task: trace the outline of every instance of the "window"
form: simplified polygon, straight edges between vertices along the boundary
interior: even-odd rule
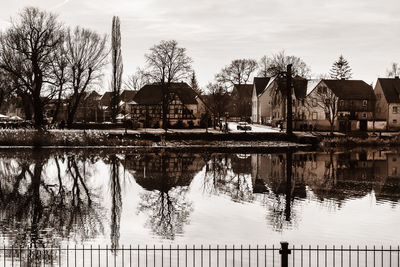
[[[366,107],[368,102],[367,100],[363,100],[363,107]]]
[[[301,101],[303,107],[305,104],[305,100],[303,99]]]
[[[325,117],[328,121],[330,118],[329,113],[327,111],[325,114]]]
[[[312,104],[314,108],[315,107],[317,106],[317,101],[314,97],[312,100]]]
[[[339,104],[342,108],[344,105],[344,100],[340,100]]]
[[[318,116],[317,112],[313,112],[312,115],[313,120],[317,120]]]
[[[393,123],[396,124],[397,123],[397,119],[393,119]]]
[[[393,114],[397,114],[398,110],[398,108],[399,107],[396,106],[392,107],[392,112]]]
[[[178,108],[175,108],[174,111],[175,114],[178,114]]]
[[[365,118],[367,118],[367,113],[362,113],[362,117]]]

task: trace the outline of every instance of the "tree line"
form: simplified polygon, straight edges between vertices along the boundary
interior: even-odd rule
[[[110,87],[112,94],[110,106],[112,119],[114,123],[119,110],[119,96],[122,88],[130,90],[138,90],[144,85],[150,83],[159,83],[162,89],[162,113],[167,114],[171,83],[185,81],[199,94],[207,94],[212,99],[208,103],[215,113],[222,113],[227,104],[224,96],[230,93],[234,85],[250,84],[254,76],[263,77],[273,77],[285,72],[287,65],[292,63],[292,75],[308,78],[311,72],[309,66],[298,56],[286,55],[284,51],[268,56],[263,56],[258,62],[253,59],[235,59],[216,74],[213,81],[203,88],[198,85],[196,74],[192,67],[193,59],[188,56],[185,48],[180,47],[175,40],[163,41],[151,47],[145,55],[146,65],[124,80],[122,79],[123,71],[120,24],[119,17],[112,17],[111,46],[109,46],[108,37],[86,28],[78,26],[74,28],[67,27],[59,21],[55,14],[33,7],[26,7],[12,20],[10,27],[0,34],[0,102],[10,96],[17,96],[21,99],[26,120],[33,120],[36,127],[41,128],[45,121],[44,114],[45,108],[51,101],[55,102],[54,123],[65,98],[66,100],[67,125],[71,126],[79,106],[89,90],[93,89],[102,84],[104,68],[111,62],[112,72]],[[348,61],[342,55],[334,63],[329,74],[330,79],[349,79],[352,75]],[[398,64],[394,63],[388,71],[388,76],[397,76],[399,72]],[[167,125],[166,116],[162,116],[163,125]],[[325,79],[328,75],[322,75]]]

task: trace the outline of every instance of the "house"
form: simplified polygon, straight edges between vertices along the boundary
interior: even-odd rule
[[[137,90],[124,90],[120,95],[119,100],[119,104],[120,112],[124,114],[126,114],[130,113],[130,106],[128,103],[132,102],[137,92]]]
[[[252,102],[252,122],[255,123],[264,124],[265,122],[266,115],[268,108],[268,102],[263,98],[265,98],[265,94],[263,94],[263,93],[267,86],[269,82],[272,78],[268,77],[255,77],[253,81]]]
[[[231,98],[231,104],[229,110],[229,115],[232,119],[241,120],[250,120],[252,113],[252,100],[253,84],[235,84],[232,91]]]
[[[276,78],[271,79],[266,88],[262,93],[259,98],[261,103],[265,103],[266,106],[261,111],[261,117],[265,117],[263,120],[273,125],[277,125],[279,121],[286,121],[286,79],[276,77]],[[301,77],[297,76],[293,78],[292,103],[293,122],[296,130],[297,121],[305,119],[302,112],[305,105],[304,100],[306,96],[307,88],[308,81]]]
[[[375,101],[376,100],[374,92],[371,86],[360,80],[332,80],[322,79],[307,96],[306,101],[307,105],[305,115],[305,122],[309,128],[320,130],[330,130],[329,117],[332,113],[325,108],[335,102],[337,119],[334,120],[334,130],[345,131],[352,131],[357,130],[366,131],[368,127],[368,121],[373,121],[374,117]],[[331,95],[331,99],[325,98],[321,96],[328,96]]]
[[[167,119],[170,125],[181,124],[189,126],[192,124],[194,126],[200,126],[200,122],[202,118],[207,112],[205,103],[203,101],[195,91],[186,83],[172,83],[169,89],[169,111],[167,115]],[[163,97],[161,84],[147,84],[139,90],[135,95],[132,101],[129,103],[130,107],[132,120],[142,123],[146,127],[158,127],[162,126],[162,97]]]
[[[387,129],[390,130],[400,129],[400,80],[398,76],[394,78],[379,78],[376,83],[374,92],[376,97],[375,116],[375,120],[379,120],[386,121]]]

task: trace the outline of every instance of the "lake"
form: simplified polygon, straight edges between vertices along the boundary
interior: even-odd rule
[[[262,154],[206,153],[176,152],[168,150],[159,150],[151,153],[141,151],[97,150],[23,150],[5,149],[0,151],[0,225],[1,245],[12,246],[37,246],[56,247],[70,245],[106,245],[112,247],[135,245],[216,244],[270,245],[285,240],[297,245],[397,245],[400,234],[400,152],[368,149],[358,149],[350,151],[266,153]]]

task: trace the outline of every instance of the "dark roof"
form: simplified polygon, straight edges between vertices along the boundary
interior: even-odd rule
[[[100,100],[101,105],[110,105],[111,100],[112,92],[108,91],[104,93]]]
[[[125,90],[121,93],[120,97],[120,101],[121,100],[125,102],[129,102],[132,101],[137,92],[136,90]]]
[[[257,96],[261,94],[267,85],[271,78],[269,77],[254,77],[254,79],[253,83],[255,87]]]
[[[149,84],[142,87],[136,94],[133,99],[136,103],[141,104],[153,105],[158,104],[162,101],[162,88],[160,84]],[[198,94],[186,83],[171,83],[170,92],[178,95],[183,104],[197,104],[197,100]]]
[[[238,85],[240,84],[235,84],[233,89],[232,94],[237,96],[247,98],[251,98],[252,96],[253,84],[244,84]]]
[[[373,90],[371,86],[361,80],[325,80],[321,80],[326,84],[329,89],[333,91],[335,95],[342,99],[375,99],[375,95]]]
[[[397,78],[379,78],[378,81],[380,84],[382,88],[383,93],[388,103],[400,103],[400,80],[397,76]]]
[[[293,84],[294,92],[296,99],[303,99],[306,97],[307,91],[307,86],[308,80],[299,76],[297,76],[292,79]],[[286,78],[278,78],[276,81],[277,84],[280,91],[283,96],[286,96]]]

